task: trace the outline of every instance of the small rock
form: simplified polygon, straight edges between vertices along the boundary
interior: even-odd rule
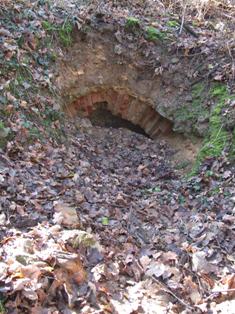
[[[225,179],[227,179],[231,177],[232,173],[232,172],[228,170],[224,172],[223,177]]]
[[[0,216],[0,226],[4,226],[6,223],[6,215],[3,213],[1,213]]]
[[[115,33],[115,37],[119,43],[122,43],[123,41],[122,36],[120,31],[118,31]]]
[[[175,57],[176,58],[172,58],[171,61],[172,64],[175,64],[179,62],[179,59]]]
[[[114,50],[115,54],[120,55],[123,53],[123,50],[121,45],[115,45]]]

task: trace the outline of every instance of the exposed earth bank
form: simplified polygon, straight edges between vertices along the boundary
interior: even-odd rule
[[[0,312],[37,314],[108,313],[132,314],[137,313],[233,313],[235,294],[234,257],[235,190],[234,71],[233,64],[233,9],[227,0],[221,5],[189,9],[182,18],[181,4],[172,7],[165,1],[125,1],[121,3],[96,1],[26,1],[0,1],[0,104],[0,303]],[[197,155],[194,171],[186,178],[181,173]],[[114,122],[123,127],[128,120],[133,131],[139,126],[143,135],[123,128],[113,129]],[[205,138],[198,154],[195,140],[194,135]]]

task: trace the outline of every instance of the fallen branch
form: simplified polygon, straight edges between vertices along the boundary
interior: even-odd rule
[[[184,23],[184,29],[192,35],[197,38],[199,37],[199,34],[198,34],[188,25]]]

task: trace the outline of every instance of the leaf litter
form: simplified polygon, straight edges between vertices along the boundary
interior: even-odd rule
[[[15,71],[11,68],[12,62],[20,61],[33,81],[43,87],[52,87],[52,70],[48,69],[47,57],[51,53],[49,48],[37,48],[37,38],[46,39],[41,20],[63,21],[61,10],[52,6],[51,10],[41,1],[14,1],[2,1],[1,8],[5,14],[10,14],[4,5],[9,5],[16,14],[10,15],[11,24],[0,21],[1,55],[11,70],[0,79],[0,90],[7,91],[0,100],[8,103],[7,110],[12,117],[10,127],[17,135],[14,141],[8,143],[6,151],[0,151],[0,252],[0,296],[7,313],[195,313],[234,313],[235,285],[234,267],[235,259],[235,229],[234,225],[235,205],[235,169],[226,158],[206,160],[199,175],[186,180],[181,178],[168,161],[173,153],[164,142],[154,142],[143,136],[124,129],[108,129],[90,126],[88,131],[79,130],[76,134],[71,132],[68,143],[58,145],[50,140],[42,143],[38,140],[26,146],[31,125],[27,124],[15,108],[39,115],[40,107],[53,104],[49,96],[34,96],[30,106],[28,100],[20,100],[21,94],[16,97],[8,88],[15,77]],[[174,45],[183,46],[186,54],[194,49],[205,49],[204,43],[209,31],[204,24],[201,28],[202,36],[200,40],[185,35]],[[219,68],[212,62],[213,73],[219,81],[232,74],[224,57]],[[222,44],[212,36],[207,45],[219,50]],[[115,18],[122,21],[123,8],[111,8]],[[134,12],[124,11],[127,17],[131,13],[141,16],[142,7],[133,5]],[[89,19],[89,9],[82,7],[80,13]],[[30,91],[31,82],[24,81],[23,88]],[[107,2],[103,9],[110,13],[111,3]],[[75,6],[71,0],[68,7],[74,14]],[[33,60],[26,65],[22,60],[26,60],[33,55]]]
[[[176,313],[187,311],[205,313],[211,308],[226,306],[235,296],[234,257],[234,175],[229,180],[223,175],[228,163],[221,161],[219,168],[215,160],[217,172],[211,182],[204,182],[203,174],[188,180],[183,180],[172,168],[168,161],[172,152],[164,142],[154,142],[142,135],[123,129],[107,129],[99,127],[90,127],[89,132],[79,132],[70,139],[70,145],[53,147],[53,143],[45,145],[38,143],[31,145],[14,159],[14,165],[10,167],[7,162],[1,166],[1,214],[4,215],[1,234],[1,258],[0,291],[6,297],[5,305],[9,313],[16,311],[23,313],[93,313],[103,312],[108,313],[159,313],[163,312]],[[210,197],[210,184],[218,179],[223,197],[217,193]],[[9,160],[10,150],[7,155],[2,154],[4,160]]]

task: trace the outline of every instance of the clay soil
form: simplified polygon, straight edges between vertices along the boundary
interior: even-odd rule
[[[182,98],[190,107],[189,86],[197,82],[221,82],[233,91],[232,51],[233,8],[227,2],[216,11],[195,9],[186,12],[185,26],[181,33],[179,27],[171,31],[171,49],[147,38],[144,32],[146,27],[153,26],[164,32],[173,26],[172,19],[182,22],[181,6],[167,1],[104,1],[79,2],[69,1],[0,1],[0,57],[1,67],[0,88],[1,94],[0,149],[0,313],[19,314],[98,314],[225,313],[234,314],[235,302],[235,165],[225,150],[218,156],[211,156],[202,161],[197,172],[190,176],[188,169],[195,158],[202,141],[188,136],[194,123],[184,121],[181,131],[186,133],[187,137],[174,132],[176,119],[171,108],[179,108]],[[91,110],[89,102],[106,101],[111,91],[112,98],[124,114],[118,118],[127,119],[132,125],[108,120],[98,123],[78,114],[80,107]],[[129,16],[134,16],[140,20],[141,31],[136,34],[127,31],[125,24]],[[149,116],[142,116],[130,110],[130,104],[144,105]],[[134,116],[140,122],[139,126],[146,134],[136,133]],[[217,20],[226,14],[225,32]],[[62,112],[66,107],[75,108],[71,116]],[[233,112],[233,102],[228,102],[225,113]],[[75,28],[64,30],[69,20]],[[105,98],[94,101],[93,96],[100,97],[105,92]],[[154,140],[148,130],[158,135]],[[206,107],[213,107],[213,103],[205,103]],[[213,24],[207,23],[208,15]],[[154,120],[149,119],[154,111]],[[228,45],[223,44],[228,37]]]

